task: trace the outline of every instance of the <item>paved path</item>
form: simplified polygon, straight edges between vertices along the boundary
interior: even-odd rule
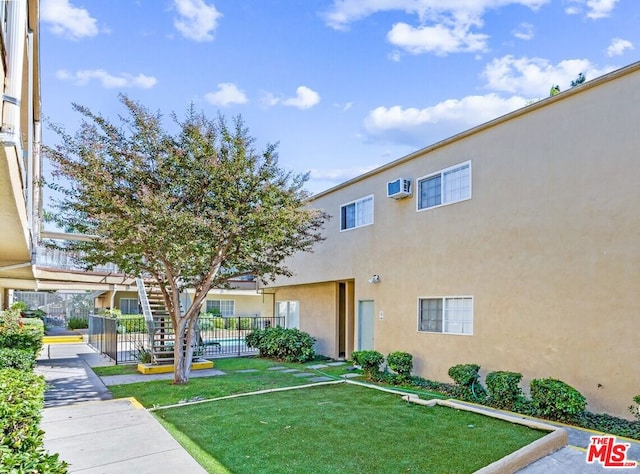
[[[60,454],[60,458],[71,464],[69,472],[87,474],[202,474],[206,472],[159,423],[151,414],[135,401],[130,399],[112,400],[110,393],[104,384],[91,370],[89,366],[112,365],[109,361],[95,352],[85,344],[56,344],[45,346],[37,364],[36,372],[43,375],[49,384],[45,397],[45,407],[41,427],[45,432],[45,448],[51,452]]]

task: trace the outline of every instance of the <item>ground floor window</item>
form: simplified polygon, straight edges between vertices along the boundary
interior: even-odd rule
[[[235,300],[206,300],[206,312],[216,314],[222,316],[235,316]]]
[[[300,320],[299,301],[276,301],[276,308],[277,316],[285,318],[285,328],[293,328],[300,329]]]
[[[473,334],[473,298],[464,296],[466,297],[453,297],[419,298],[418,321],[418,330],[422,332],[432,332],[469,335]]]
[[[130,315],[139,314],[140,312],[137,298],[120,298],[120,308],[121,314],[126,315]]]

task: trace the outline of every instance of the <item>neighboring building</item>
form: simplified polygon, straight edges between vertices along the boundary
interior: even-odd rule
[[[0,309],[7,305],[9,289],[34,289],[36,285],[32,267],[32,252],[37,241],[37,214],[39,195],[33,181],[40,176],[39,146],[41,133],[40,116],[39,49],[38,1],[15,0],[2,2],[0,10],[0,35],[2,60],[0,64],[0,72],[2,79],[2,91],[0,137],[0,227],[2,234],[0,241]]]
[[[414,373],[434,380],[449,381],[448,368],[459,363],[480,363],[483,373],[499,370],[522,372],[524,389],[532,378],[555,377],[568,383],[586,395],[590,409],[628,417],[627,407],[640,389],[638,328],[640,321],[640,119],[640,63],[635,63],[418,151],[313,197],[309,204],[334,216],[326,225],[325,240],[310,253],[299,253],[288,262],[295,276],[279,280],[264,290],[273,293],[277,311],[290,317],[292,324],[318,338],[317,351],[333,357],[349,357],[354,350],[375,349],[384,354],[400,349],[414,355]],[[400,198],[409,184],[413,195],[399,199],[387,197],[388,192]]]

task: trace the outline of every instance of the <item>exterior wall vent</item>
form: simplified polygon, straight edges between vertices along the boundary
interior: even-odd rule
[[[387,182],[387,197],[392,198],[397,200],[412,196],[412,180],[404,178],[399,178],[392,181]]]

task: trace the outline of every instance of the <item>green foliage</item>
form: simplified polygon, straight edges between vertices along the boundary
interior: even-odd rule
[[[143,364],[148,364],[152,363],[153,359],[153,355],[151,351],[146,349],[142,346],[139,346],[134,352],[134,356],[138,361],[139,362]]]
[[[387,357],[387,363],[390,368],[399,375],[400,378],[404,380],[409,380],[413,366],[413,356],[406,352],[398,351],[390,353]]]
[[[64,474],[68,473],[68,464],[60,459],[58,454],[51,454],[41,447],[31,451],[13,451],[6,446],[0,445],[0,472],[6,473],[25,474],[34,474],[38,473],[55,474]]]
[[[522,402],[523,394],[519,384],[522,378],[522,374],[514,372],[504,371],[495,371],[486,375],[486,383],[489,396],[488,402],[495,407],[508,410],[515,411],[519,403]]]
[[[477,402],[483,400],[486,396],[486,391],[479,381],[480,376],[479,373],[480,366],[476,364],[460,364],[449,368],[448,374],[458,386],[458,396],[463,399]]]
[[[241,117],[236,117],[230,125],[222,115],[213,120],[189,106],[183,120],[173,113],[171,126],[166,128],[161,116],[122,94],[119,99],[127,111],[113,121],[78,104],[72,106],[82,117],[82,123],[75,134],[68,134],[61,125],[50,127],[61,137],[56,148],[43,146],[43,153],[53,165],[52,181],[46,184],[57,191],[52,214],[53,221],[66,231],[96,235],[96,240],[58,242],[59,248],[81,255],[85,268],[112,263],[129,275],[148,274],[163,289],[195,288],[192,305],[181,315],[178,291],[165,292],[167,307],[173,320],[191,323],[196,319],[210,289],[225,284],[233,276],[253,273],[271,279],[292,274],[284,262],[299,251],[311,251],[314,244],[322,240],[322,226],[329,216],[324,211],[307,206],[308,193],[303,189],[309,175],[286,172],[278,163],[277,145],[269,144],[259,152]],[[176,362],[175,383],[186,383],[189,361]],[[176,338],[182,346],[189,336],[177,333]]]
[[[596,414],[586,411],[573,417],[571,421],[576,424],[584,428],[615,435],[640,440],[640,420],[632,421],[606,414]]]
[[[20,313],[29,309],[29,308],[26,302],[22,301],[17,301],[13,303],[12,303],[10,307],[10,310],[16,311]]]
[[[586,405],[586,400],[584,396],[574,388],[562,381],[551,378],[544,379],[533,379],[530,384],[531,404],[535,416],[538,416],[554,420],[565,421],[569,421],[576,416],[584,412]]]
[[[12,310],[0,311],[0,347],[5,347],[28,350],[36,357],[38,356],[42,347],[42,338],[44,334],[44,326],[42,320],[34,318],[20,318],[19,312]]]
[[[362,368],[362,370],[367,380],[375,380],[378,376],[380,366],[384,361],[384,357],[380,352],[373,350],[364,350],[360,351],[354,351],[351,356],[353,361]]]
[[[576,79],[571,81],[571,87],[575,87],[582,84],[586,81],[586,77],[583,72],[580,72]]]
[[[80,317],[73,317],[67,320],[67,327],[72,330],[79,329],[87,329],[88,327],[88,319],[87,319]]]
[[[30,350],[11,348],[0,348],[0,369],[7,368],[11,368],[24,371],[30,371],[35,367],[36,359],[34,355]]]
[[[640,421],[640,394],[633,397],[633,402],[634,400],[635,405],[630,405],[628,408],[629,411],[639,423]]]
[[[122,333],[139,333],[146,332],[146,324],[143,315],[121,315],[117,318],[118,320],[118,331]]]
[[[294,328],[271,327],[266,329],[256,330],[247,335],[246,340],[248,346],[258,349],[261,357],[266,357],[289,362],[305,362],[313,359],[315,354],[314,347],[315,339],[307,333]]]
[[[15,451],[27,451],[38,448],[42,443],[42,433],[39,429],[39,424],[44,403],[44,393],[45,383],[43,378],[32,373],[10,368],[0,370],[0,444],[6,446]]]
[[[236,329],[244,330],[248,330],[252,329],[252,318],[241,318],[234,317],[230,318],[225,318],[227,325],[227,329],[232,330],[238,330]]]

